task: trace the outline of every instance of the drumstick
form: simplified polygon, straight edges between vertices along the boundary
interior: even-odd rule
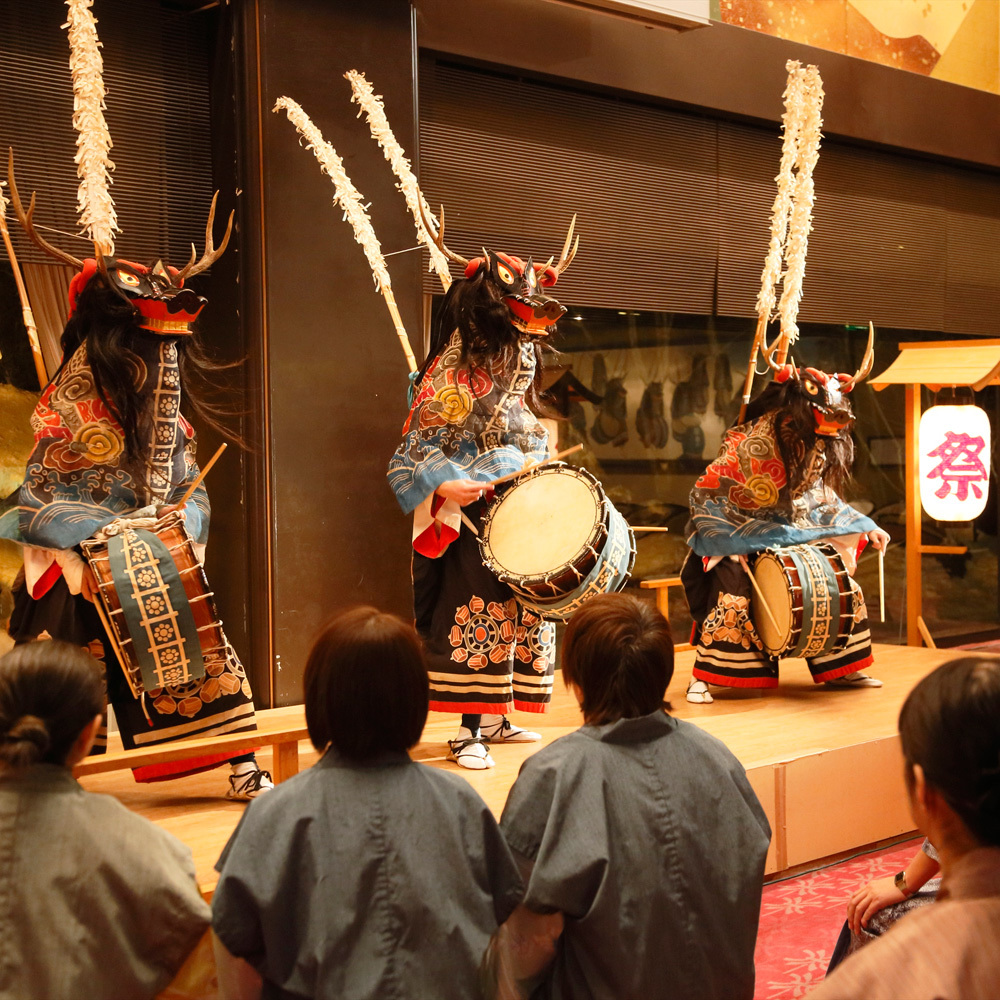
[[[223,442],[208,462],[201,470],[197,478],[194,480],[178,503],[174,505],[178,509],[184,507],[195,491],[201,484],[213,466],[222,454],[227,449],[227,443]]]
[[[479,532],[474,523],[466,516],[464,512],[460,511],[461,520],[465,526],[471,530],[473,534],[477,537],[479,536]]]
[[[879,580],[880,602],[880,607],[881,623],[885,621],[884,581],[884,567],[885,547],[879,549]]]
[[[545,460],[535,463],[533,463],[518,471],[493,480],[483,485],[486,487],[494,487],[512,480],[529,471],[552,463],[560,460],[583,449],[583,444],[581,443],[558,453]]]
[[[630,525],[629,527],[634,531],[668,532],[670,529],[667,527],[659,526]]]
[[[781,631],[771,610],[769,605],[752,572],[744,555],[739,555],[739,560],[746,572],[753,586],[776,633],[780,635]]]

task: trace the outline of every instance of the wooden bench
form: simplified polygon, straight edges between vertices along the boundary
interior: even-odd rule
[[[254,731],[178,740],[148,749],[121,750],[88,757],[75,766],[74,773],[77,777],[193,758],[209,754],[230,753],[235,756],[259,747],[269,746],[273,748],[272,778],[277,784],[298,773],[299,765],[298,742],[308,738],[303,705],[265,710],[258,710],[255,715],[258,728]]]
[[[671,576],[662,578],[648,579],[640,582],[640,587],[644,589],[654,589],[657,607],[663,615],[669,622],[669,591],[671,587],[683,587],[680,576]],[[682,643],[675,643],[675,652],[679,652],[694,649],[693,645],[687,641]]]

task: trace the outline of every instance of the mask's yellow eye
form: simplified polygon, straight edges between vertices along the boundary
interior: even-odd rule
[[[504,283],[509,285],[514,283],[514,276],[510,270],[502,263],[497,263],[497,274]]]
[[[116,277],[121,284],[132,287],[137,287],[140,283],[139,277],[127,271],[121,270],[116,271]]]
[[[806,379],[803,383],[806,390],[809,394],[814,396],[818,394],[819,390],[816,384]]]

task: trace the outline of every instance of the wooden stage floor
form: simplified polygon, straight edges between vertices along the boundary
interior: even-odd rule
[[[780,687],[762,696],[717,698],[713,705],[689,705],[684,698],[694,656],[692,650],[680,654],[668,694],[674,714],[700,726],[723,741],[743,763],[771,821],[774,834],[768,869],[771,873],[904,833],[912,828],[905,806],[896,723],[901,704],[914,684],[937,665],[961,654],[957,651],[878,645],[872,674],[884,681],[882,689],[827,689],[813,684],[803,661],[784,661]],[[213,866],[245,806],[224,800],[227,768],[154,785],[137,785],[126,771],[83,777],[85,788],[115,795],[128,807],[157,822],[191,846],[201,887],[209,892],[217,880]],[[557,677],[552,705],[546,715],[516,714],[513,721],[542,733],[542,743],[502,746],[492,750],[497,766],[481,773],[463,770],[446,760],[446,739],[454,735],[455,717],[432,713],[413,757],[431,766],[453,768],[470,782],[498,816],[521,764],[533,751],[578,727],[582,722],[578,708]],[[312,764],[318,755],[304,742],[300,748],[303,768]],[[259,755],[264,767],[269,767],[269,751]]]

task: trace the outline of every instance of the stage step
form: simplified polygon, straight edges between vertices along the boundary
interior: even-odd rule
[[[79,777],[188,759],[211,754],[230,753],[235,756],[263,746],[273,747],[272,777],[275,782],[281,782],[299,772],[299,741],[308,738],[303,705],[288,707],[256,711],[257,730],[223,735],[206,738],[202,737],[179,740],[155,748],[128,750],[109,750],[106,754],[87,757],[74,768],[74,776]]]

